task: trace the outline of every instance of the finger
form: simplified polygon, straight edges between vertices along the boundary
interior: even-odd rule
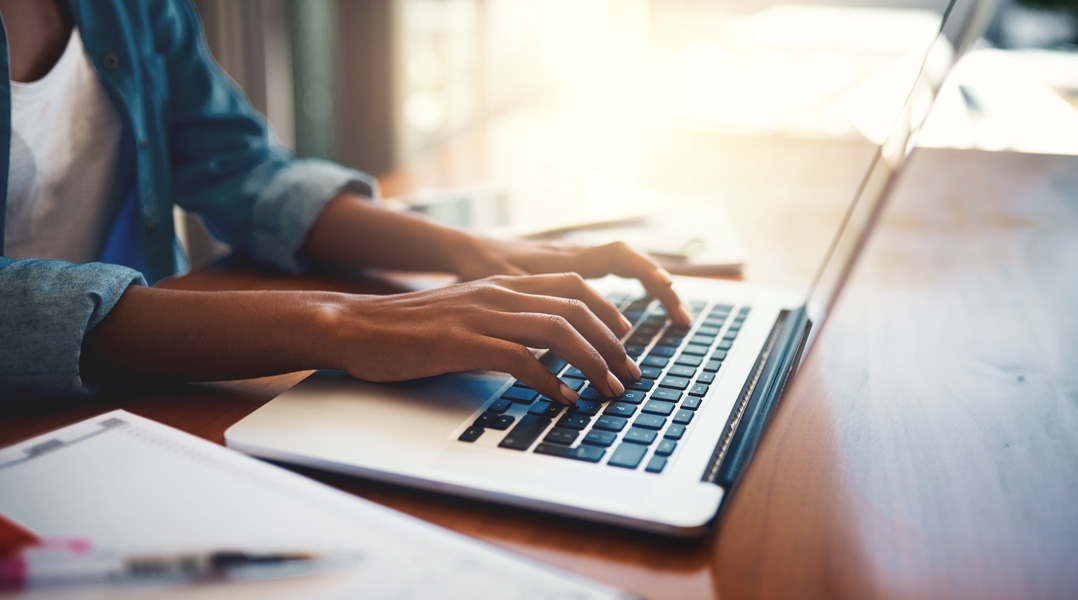
[[[521,294],[514,306],[508,306],[507,310],[558,315],[568,320],[571,326],[585,338],[590,345],[598,351],[612,372],[624,381],[632,381],[638,378],[640,374],[639,368],[629,359],[621,342],[610,330],[590,309],[583,301],[549,296]]]
[[[531,274],[507,261],[496,261],[498,262],[477,264],[471,265],[461,270],[459,277],[461,281],[470,281],[493,276],[527,276]]]
[[[491,311],[484,319],[479,331],[485,335],[536,348],[548,348],[577,368],[592,382],[592,386],[609,398],[624,393],[624,387],[611,370],[602,354],[574,326],[569,319],[558,314],[544,313],[511,313]],[[626,357],[621,349],[621,370],[625,371]],[[606,328],[595,319],[599,327]],[[621,346],[615,338],[614,345]]]
[[[472,350],[473,362],[469,369],[492,369],[508,373],[521,382],[545,396],[564,404],[571,404],[579,400],[579,394],[566,385],[539,362],[526,346],[503,339],[484,337]]]
[[[584,302],[594,315],[600,319],[609,329],[619,335],[623,335],[631,331],[631,324],[619,311],[616,306],[606,299],[587,283],[580,274],[571,272],[539,275],[511,279],[504,282],[505,287],[527,294],[538,295],[556,296],[578,300]]]
[[[672,287],[673,281],[669,273],[649,257],[623,242],[617,242],[587,249],[580,253],[581,266],[577,269],[581,274],[590,277],[598,277],[609,274],[638,279],[649,293],[663,304],[674,323],[680,326],[690,326],[692,321],[691,311],[681,300]]]

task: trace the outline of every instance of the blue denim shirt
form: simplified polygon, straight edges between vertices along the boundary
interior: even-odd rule
[[[79,375],[79,358],[84,334],[103,320],[128,286],[153,282],[183,270],[187,263],[174,239],[173,204],[202,216],[211,232],[235,250],[244,250],[289,272],[301,269],[297,253],[324,204],[345,187],[373,197],[375,183],[368,175],[324,161],[297,159],[275,142],[265,122],[208,53],[197,16],[187,0],[70,0],[73,15],[88,56],[123,118],[117,194],[126,199],[109,236],[101,262],[79,265],[61,261],[0,258],[0,398],[29,394],[70,394],[91,392]],[[10,76],[6,29],[0,28],[0,249],[2,249],[12,131]]]

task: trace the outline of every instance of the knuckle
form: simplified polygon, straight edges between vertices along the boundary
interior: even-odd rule
[[[535,359],[530,350],[521,345],[514,345],[506,351],[505,356],[510,366],[518,369],[528,364]]]
[[[581,286],[585,284],[585,280],[579,273],[575,272],[567,272],[562,274],[562,277],[570,284],[576,286]]]
[[[547,332],[553,335],[560,334],[570,327],[568,320],[560,315],[545,315],[543,318],[544,321],[543,325]]]
[[[574,299],[566,299],[565,304],[568,312],[578,314],[584,314],[590,311],[586,303],[581,300],[573,298]]]

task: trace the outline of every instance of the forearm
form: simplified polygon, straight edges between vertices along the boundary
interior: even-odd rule
[[[318,260],[389,269],[437,271],[458,274],[463,263],[476,257],[479,238],[465,231],[440,225],[419,216],[385,209],[349,192],[342,192],[324,208],[308,235],[303,251],[308,257]]]
[[[83,379],[89,384],[103,384],[137,375],[193,380],[218,380],[248,378],[307,369],[335,367],[334,358],[324,351],[323,333],[329,331],[338,294],[281,291],[261,292],[192,292],[135,286],[128,289],[105,319],[87,333],[83,343],[80,363]]]

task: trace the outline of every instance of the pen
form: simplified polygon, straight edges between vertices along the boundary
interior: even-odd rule
[[[290,576],[308,573],[319,560],[319,556],[306,552],[277,552],[257,553],[230,550],[161,554],[125,554],[101,551],[70,552],[47,549],[27,548],[17,555],[0,558],[0,590],[30,587],[97,583],[141,583],[159,580],[193,582],[224,580],[235,578]]]

